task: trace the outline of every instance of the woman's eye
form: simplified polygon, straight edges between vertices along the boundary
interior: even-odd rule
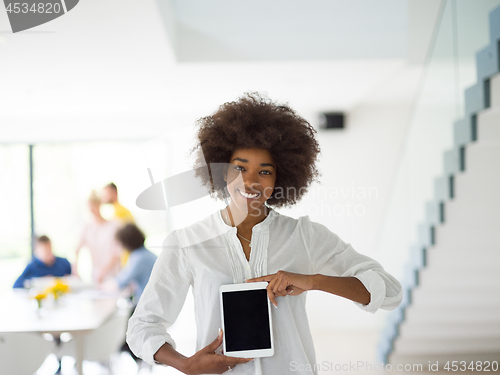
[[[270,171],[265,170],[265,171],[260,172],[266,175],[270,175],[273,173]]]
[[[244,169],[244,167],[240,166],[235,166],[234,169],[241,171],[245,170]]]

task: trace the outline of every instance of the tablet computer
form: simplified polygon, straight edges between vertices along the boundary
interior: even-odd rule
[[[222,321],[224,354],[228,356],[248,358],[267,357],[274,355],[272,322],[270,304],[266,289],[268,282],[252,282],[248,283],[223,285],[220,288],[220,298]]]

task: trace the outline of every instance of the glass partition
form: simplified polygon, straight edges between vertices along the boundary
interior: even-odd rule
[[[25,145],[1,145],[0,150],[0,206],[2,214],[0,216],[0,293],[12,287],[16,277],[20,275],[26,264],[31,258],[31,247],[30,200],[29,171],[29,147]]]
[[[399,162],[393,193],[383,228],[378,249],[382,264],[390,263],[403,264],[408,260],[411,246],[418,243],[417,229],[419,224],[425,222],[425,204],[434,198],[434,185],[435,179],[444,175],[444,153],[453,148],[453,132],[454,122],[464,117],[464,90],[476,83],[476,53],[489,44],[489,12],[500,5],[500,0],[471,1],[467,0],[449,0],[442,3],[441,13],[434,32],[434,40],[429,49],[419,95],[414,105],[412,118],[407,128],[406,141],[403,154]],[[401,268],[398,278],[404,279],[404,270]]]

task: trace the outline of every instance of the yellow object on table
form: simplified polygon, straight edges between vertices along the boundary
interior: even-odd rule
[[[46,298],[47,297],[47,293],[46,291],[42,293],[39,293],[33,297],[37,302],[38,306],[38,308],[41,308],[42,306],[42,300]]]
[[[55,278],[55,283],[51,286],[47,288],[42,292],[40,292],[33,297],[37,302],[38,308],[42,308],[42,302],[50,293],[54,295],[54,300],[56,300],[64,294],[70,291],[70,287],[59,278]]]

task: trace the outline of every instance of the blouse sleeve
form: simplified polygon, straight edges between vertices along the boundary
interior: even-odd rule
[[[400,304],[403,295],[400,283],[392,276],[376,261],[355,251],[350,244],[346,243],[338,236],[319,223],[312,223],[308,217],[302,219],[302,234],[311,262],[313,273],[331,276],[355,277],[360,280],[370,294],[370,303],[366,305],[354,302],[361,309],[374,313],[379,309],[392,310]]]
[[[175,348],[175,343],[171,336],[167,333],[167,329],[175,322],[183,306],[191,281],[186,254],[179,245],[176,232],[172,232],[163,243],[163,250],[153,268],[150,279],[129,322],[127,333],[127,341],[133,353],[151,365],[155,363],[153,356],[164,343],[168,343]]]

